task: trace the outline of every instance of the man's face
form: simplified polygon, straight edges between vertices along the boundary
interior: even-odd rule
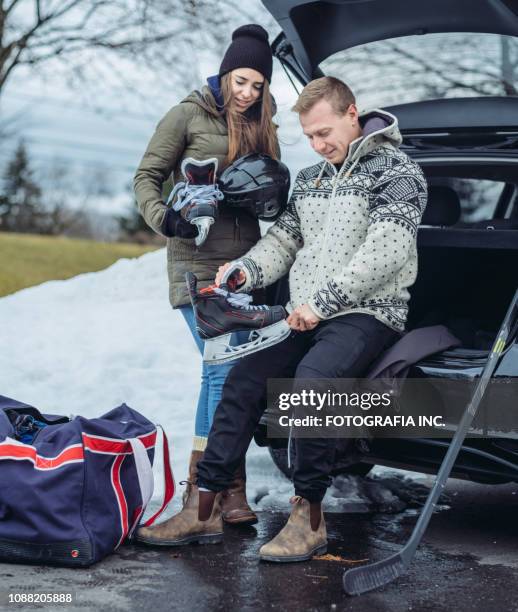
[[[358,113],[355,105],[351,104],[344,115],[338,115],[327,100],[323,99],[318,102],[307,112],[299,115],[300,122],[304,133],[309,139],[312,148],[329,162],[333,164],[341,164],[347,156],[349,144],[362,134],[358,123]]]

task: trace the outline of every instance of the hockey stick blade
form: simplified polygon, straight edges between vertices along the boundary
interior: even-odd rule
[[[403,574],[406,570],[408,566],[404,562],[401,551],[387,558],[371,564],[350,569],[343,574],[343,586],[346,593],[350,595],[358,595],[375,589],[385,585],[391,582]]]
[[[475,388],[473,395],[466,408],[440,467],[433,486],[424,505],[418,520],[408,541],[399,552],[384,560],[347,570],[343,577],[343,587],[347,594],[357,595],[385,585],[397,578],[406,571],[410,564],[431,518],[435,507],[446,484],[467,433],[479,407],[488,384],[497,366],[500,357],[509,338],[511,320],[516,319],[518,306],[518,290],[516,290],[499,330],[487,360]]]

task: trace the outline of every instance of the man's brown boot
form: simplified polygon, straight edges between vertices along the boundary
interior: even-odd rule
[[[307,500],[299,496],[294,496],[290,501],[293,505],[290,517],[284,528],[269,542],[261,547],[259,552],[260,560],[276,562],[292,562],[309,560],[315,555],[324,554],[327,550],[327,536],[325,523],[320,503],[311,503]]]
[[[222,493],[221,505],[223,520],[229,524],[252,525],[258,522],[257,516],[248,505],[246,494],[246,475],[245,458],[242,463],[236,471],[234,480],[228,489]]]
[[[162,523],[148,527],[142,527],[137,531],[136,540],[140,542],[152,545],[177,546],[191,543],[208,544],[221,542],[223,538],[223,526],[220,505],[220,499],[221,495],[211,491],[200,491],[195,484],[190,483],[188,493],[182,509],[179,513]]]
[[[191,452],[188,470],[188,477],[186,481],[186,488],[182,495],[182,501],[184,505],[187,499],[192,483],[196,483],[197,477],[197,464],[203,457],[203,451],[193,450]],[[180,484],[184,484],[183,480]]]

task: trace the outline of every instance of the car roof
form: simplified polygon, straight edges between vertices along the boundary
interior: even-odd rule
[[[332,0],[325,1],[294,0],[262,0],[263,4],[278,22],[292,47],[295,56],[306,75],[311,78],[317,73],[318,64],[335,53],[364,43],[412,35],[448,32],[474,32],[518,36],[518,2],[514,0]]]

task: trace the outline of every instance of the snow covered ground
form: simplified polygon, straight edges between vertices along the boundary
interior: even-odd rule
[[[0,299],[0,394],[34,405],[44,412],[91,417],[99,416],[123,402],[164,426],[170,437],[174,475],[177,482],[185,477],[191,445],[201,359],[182,316],[169,307],[165,251],[159,250],[131,260],[123,259],[103,271],[81,275],[66,281],[51,281]],[[397,494],[396,481],[405,489],[410,482],[400,476],[396,478],[378,470],[379,478],[365,486],[362,479],[341,477],[326,497],[326,509],[333,511],[399,510],[407,504]],[[293,490],[291,484],[277,471],[266,450],[252,443],[248,456],[248,495],[255,508],[264,509],[287,509]],[[157,472],[156,496],[161,492],[161,465]],[[179,494],[173,502],[173,510],[181,503]]]

